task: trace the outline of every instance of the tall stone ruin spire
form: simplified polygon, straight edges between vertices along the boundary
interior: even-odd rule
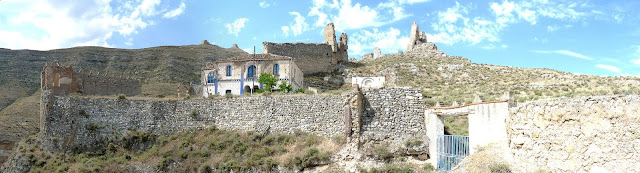
[[[324,43],[327,44],[331,45],[332,50],[333,52],[337,52],[337,42],[333,23],[329,23],[324,29]]]
[[[407,52],[414,48],[417,45],[422,43],[426,43],[427,41],[426,35],[424,31],[420,31],[419,28],[418,24],[415,22],[413,22],[412,25],[410,33],[410,40],[406,50]]]

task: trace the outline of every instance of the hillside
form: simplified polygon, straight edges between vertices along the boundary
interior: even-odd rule
[[[388,86],[410,86],[421,89],[427,104],[432,105],[439,101],[442,106],[449,106],[455,101],[460,104],[472,102],[477,94],[486,101],[497,100],[507,91],[513,91],[518,102],[566,96],[574,97],[589,95],[628,94],[640,92],[640,78],[634,77],[607,77],[587,75],[581,75],[549,69],[533,68],[525,68],[473,63],[463,57],[449,56],[436,56],[426,53],[409,52],[405,54],[386,55],[376,59],[361,61],[362,65],[352,66],[350,69],[354,75],[373,75],[386,76]]]
[[[121,49],[98,47],[79,47],[46,51],[0,49],[0,89],[0,129],[0,142],[4,147],[0,147],[0,163],[4,161],[5,152],[12,147],[14,142],[18,141],[22,138],[36,133],[38,125],[39,96],[37,92],[40,86],[40,74],[45,63],[57,61],[62,65],[71,66],[75,69],[97,73],[107,73],[114,76],[120,75],[138,78],[142,80],[142,94],[149,96],[174,96],[178,85],[194,81],[199,81],[201,67],[208,62],[223,58],[232,58],[248,54],[237,48],[224,48],[214,45],[167,46],[138,49]]]

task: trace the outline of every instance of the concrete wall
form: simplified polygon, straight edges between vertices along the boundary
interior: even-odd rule
[[[268,53],[278,55],[293,57],[297,64],[304,74],[311,74],[321,72],[329,72],[333,71],[337,68],[337,64],[338,60],[334,57],[332,49],[329,44],[319,43],[279,43],[263,42],[263,53]]]
[[[470,153],[475,153],[479,148],[491,143],[497,143],[506,147],[507,143],[506,125],[505,124],[506,118],[509,117],[509,102],[497,102],[499,103],[494,103],[470,105],[468,108],[472,110],[468,116],[469,128],[469,135]]]
[[[535,101],[522,104],[512,110],[507,122],[507,135],[510,142],[509,146],[514,157],[513,167],[524,172],[533,172],[539,170],[544,170],[554,172],[640,172],[640,128],[640,96],[634,95],[632,96],[590,96],[572,99],[564,98]]]
[[[432,159],[430,164],[437,165],[437,160],[435,159],[438,154],[438,147],[437,137],[440,135],[444,135],[444,116],[468,116],[469,126],[469,153],[473,154],[478,151],[479,148],[491,143],[497,143],[505,148],[507,148],[508,141],[506,131],[506,120],[509,115],[509,101],[504,101],[484,102],[468,104],[463,106],[453,107],[430,108],[425,110],[425,116],[427,127],[427,136],[430,140],[429,151]]]

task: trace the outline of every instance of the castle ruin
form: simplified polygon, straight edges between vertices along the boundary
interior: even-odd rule
[[[271,54],[291,57],[295,58],[298,65],[304,74],[310,74],[322,72],[331,72],[337,70],[337,63],[348,62],[348,39],[346,33],[342,33],[339,39],[340,42],[337,42],[333,23],[329,23],[324,30],[324,43],[281,43],[263,42],[263,54]]]
[[[84,95],[111,95],[124,94],[130,96],[135,95],[139,95],[141,90],[141,84],[140,80],[130,78],[121,76],[117,77],[112,75],[110,76],[106,73],[98,73],[94,74],[91,72],[87,74],[80,71],[74,71],[71,66],[63,66],[57,63],[46,63],[41,74],[41,88],[44,90],[51,90],[51,94],[59,96],[68,95],[72,93],[78,93]]]

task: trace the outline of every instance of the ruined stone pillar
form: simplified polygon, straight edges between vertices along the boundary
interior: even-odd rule
[[[337,52],[337,42],[335,34],[334,25],[333,23],[329,23],[324,29],[324,43],[327,44],[331,45],[331,47],[333,52]]]

